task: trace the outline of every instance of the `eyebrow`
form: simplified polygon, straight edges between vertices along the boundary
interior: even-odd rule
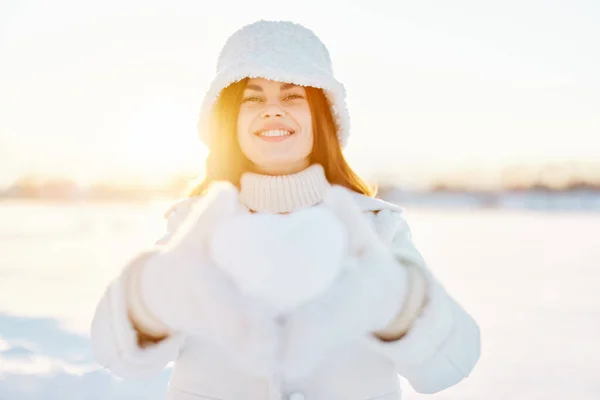
[[[280,87],[280,90],[286,90],[292,88],[299,86],[298,85],[291,83],[282,83]],[[257,91],[262,92],[263,90],[261,86],[253,84],[247,84],[246,87],[246,89],[254,90]]]

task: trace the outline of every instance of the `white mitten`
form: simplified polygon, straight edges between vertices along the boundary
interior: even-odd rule
[[[162,323],[170,331],[202,336],[209,341],[221,346],[243,365],[258,373],[269,374],[273,371],[278,343],[278,328],[273,314],[256,302],[244,297],[225,273],[217,267],[208,255],[208,239],[217,225],[229,219],[240,210],[237,191],[232,185],[223,183],[214,186],[193,208],[173,238],[165,247],[137,258],[127,268],[129,272],[129,302],[132,313],[141,326],[156,326]]]
[[[218,226],[210,242],[211,255],[218,265],[230,275],[242,292],[264,303],[278,313],[287,312],[324,292],[339,274],[342,267],[342,261],[347,252],[347,233],[341,222],[329,208],[321,205],[283,215],[277,214],[242,213]]]
[[[385,327],[400,311],[407,289],[408,271],[397,262],[391,250],[379,238],[368,220],[355,203],[347,189],[340,187],[331,187],[323,203],[335,213],[348,231],[350,250],[344,263],[345,267],[342,273],[324,294],[285,316],[282,343],[283,365],[283,374],[289,379],[299,378],[308,374],[336,348]]]

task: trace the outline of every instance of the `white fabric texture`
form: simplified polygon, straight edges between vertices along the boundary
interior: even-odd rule
[[[424,393],[434,393],[454,385],[469,376],[480,356],[480,333],[476,322],[445,290],[432,274],[412,242],[409,228],[398,207],[382,201],[353,193],[352,198],[363,213],[368,216],[379,237],[390,248],[399,269],[402,264],[412,264],[428,272],[430,295],[429,303],[407,335],[398,341],[383,342],[368,334],[341,343],[338,349],[327,350],[330,355],[319,360],[322,350],[318,345],[304,347],[307,357],[317,361],[312,373],[282,380],[279,392],[282,399],[296,392],[302,393],[307,400],[364,400],[378,398],[397,400],[401,398],[401,391],[396,373],[406,377],[415,390]],[[138,349],[135,339],[135,333],[127,318],[122,281],[117,278],[109,287],[100,302],[92,323],[91,338],[98,361],[119,376],[128,377],[150,376],[157,373],[170,361],[175,360],[169,388],[169,398],[173,400],[206,399],[228,400],[238,398],[253,400],[272,400],[272,379],[239,365],[238,356],[198,335],[179,333],[147,349]],[[169,234],[158,242],[168,245],[173,238],[172,232],[178,231],[200,199],[194,198],[179,202],[168,217]],[[355,328],[355,319],[340,318],[330,322],[332,329],[345,333]],[[305,313],[303,328],[317,325],[324,314],[315,309]],[[359,312],[361,298],[371,294],[366,292],[356,297],[357,315],[361,316],[358,324],[364,324],[364,314]],[[243,328],[230,340],[246,341],[248,337]],[[347,297],[355,293],[342,293],[347,289],[339,289],[343,296]],[[400,292],[397,301],[399,307],[402,297]],[[349,307],[344,313],[353,314]]]
[[[371,336],[365,336],[364,340],[372,349],[393,360],[397,371],[410,382],[411,386],[419,393],[430,394],[438,392],[455,384],[469,375],[480,358],[481,350],[481,333],[478,325],[453,297],[448,294],[444,287],[436,278],[421,254],[412,243],[412,236],[406,220],[398,213],[386,209],[380,213],[381,224],[377,224],[381,238],[390,237],[390,246],[398,262],[419,267],[427,275],[429,289],[428,303],[426,307],[407,333],[400,341],[383,342]]]
[[[217,63],[216,74],[203,100],[197,127],[200,138],[210,149],[211,139],[209,117],[214,103],[222,90],[231,84],[247,77],[254,78],[262,78],[305,86],[310,86],[323,89],[330,104],[333,118],[336,123],[339,141],[343,148],[348,141],[350,120],[346,102],[345,88],[334,76],[329,52],[320,39],[309,29],[299,24],[288,21],[269,21],[261,20],[240,28],[230,36],[222,49]]]
[[[273,176],[247,172],[242,175],[240,183],[241,188],[240,193],[241,202],[249,209],[261,213],[287,213],[300,210],[314,206],[322,201],[326,192],[331,186],[327,180],[323,167],[319,164],[314,164],[295,174]]]
[[[408,269],[398,265],[391,251],[376,234],[367,218],[354,202],[350,191],[342,187],[334,186],[325,197],[323,207],[330,209],[339,219],[349,233],[349,256],[345,260],[343,273],[326,293],[313,299],[305,305],[287,315],[283,320],[284,333],[282,346],[283,372],[286,378],[296,379],[301,378],[311,373],[320,361],[328,357],[332,351],[347,343],[384,328],[401,310],[407,291]]]
[[[253,300],[242,298],[232,282],[209,257],[208,243],[216,224],[240,212],[236,188],[227,184],[213,186],[207,196],[193,206],[188,217],[167,246],[136,258],[126,268],[124,274],[133,268],[140,268],[139,281],[139,291],[131,294],[139,295],[141,302],[128,302],[132,314],[142,327],[146,325],[146,319],[162,321],[172,332],[200,336],[234,354],[239,361],[249,369],[269,376],[274,368],[278,343],[278,327],[273,314]],[[239,340],[239,331],[245,331],[244,340]]]
[[[210,243],[210,256],[220,268],[224,270],[244,295],[259,301],[278,315],[289,312],[326,291],[340,274],[343,266],[342,260],[347,255],[347,236],[343,226],[329,209],[318,205],[310,208],[299,210],[287,215],[252,213],[243,213],[225,221],[212,232]]]

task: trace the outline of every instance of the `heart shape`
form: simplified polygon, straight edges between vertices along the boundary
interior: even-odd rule
[[[242,214],[225,221],[216,228],[209,242],[210,255],[219,267],[227,272],[243,293],[263,301],[280,313],[288,311],[324,292],[341,271],[343,259],[347,253],[348,241],[347,234],[341,222],[326,206],[315,206],[288,214]]]

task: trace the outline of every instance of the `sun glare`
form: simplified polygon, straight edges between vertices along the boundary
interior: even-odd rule
[[[127,160],[127,165],[134,171],[165,176],[188,172],[197,172],[203,165],[208,152],[198,138],[195,130],[197,114],[190,112],[182,105],[178,104],[170,99],[155,99],[151,101],[145,100],[126,116],[127,122],[124,127],[125,133],[125,156]]]

